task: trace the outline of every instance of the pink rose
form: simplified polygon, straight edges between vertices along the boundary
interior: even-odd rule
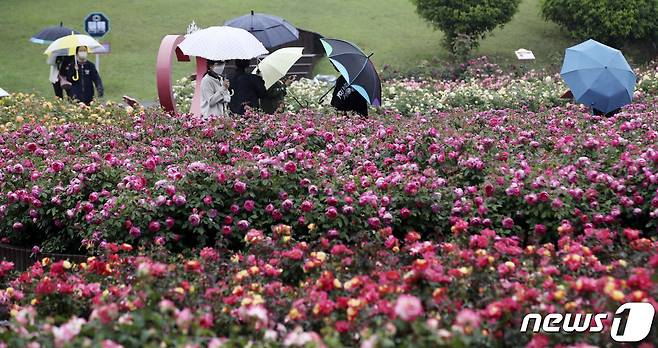
[[[253,211],[255,207],[255,202],[252,200],[248,200],[244,202],[243,208],[248,212],[253,212]]]
[[[395,303],[394,310],[396,316],[405,321],[412,321],[423,314],[423,308],[420,300],[416,297],[412,295],[402,295],[398,297]]]
[[[313,208],[313,203],[309,202],[311,201],[304,201],[302,202],[300,207],[303,212],[310,212]]]
[[[132,226],[129,231],[129,233],[132,237],[137,238],[141,235],[141,230],[138,228],[140,227]]]
[[[189,221],[191,225],[196,227],[197,226],[200,224],[201,218],[199,215],[200,214],[192,213],[188,218],[188,223]]]
[[[293,161],[289,161],[284,164],[284,171],[285,169],[286,173],[291,174],[296,172],[297,168],[296,164]]]
[[[336,218],[338,215],[337,209],[334,207],[329,207],[326,212],[325,215],[328,217],[326,218],[332,219]]]
[[[502,224],[504,228],[509,229],[513,228],[514,226],[514,220],[512,219],[513,218],[507,217],[503,219]]]
[[[234,191],[240,194],[246,192],[247,185],[239,180],[235,182],[233,186]]]
[[[211,196],[210,195],[206,195],[203,199],[204,204],[207,205],[211,205],[213,202],[213,200]]]

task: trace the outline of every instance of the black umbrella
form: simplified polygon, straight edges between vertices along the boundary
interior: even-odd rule
[[[328,39],[320,38],[329,59],[334,66],[346,80],[348,84],[363,96],[367,102],[375,106],[381,106],[381,82],[373,63],[369,59],[370,56],[366,56],[357,46],[347,41],[336,39]]]
[[[275,47],[298,40],[299,34],[297,29],[283,18],[267,14],[250,12],[252,13],[226,21],[224,25],[247,30],[252,34],[267,48]]]
[[[40,32],[32,37],[30,41],[34,43],[47,45],[60,38],[72,34],[72,33],[79,34],[78,32],[70,28],[62,26],[64,24],[60,22],[60,26],[51,26],[44,29]]]

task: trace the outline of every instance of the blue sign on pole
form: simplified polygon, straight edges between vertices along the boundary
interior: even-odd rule
[[[110,21],[108,17],[104,14],[100,12],[92,12],[85,17],[84,22],[84,26],[85,32],[91,36],[98,38],[102,37],[107,34],[110,30]]]

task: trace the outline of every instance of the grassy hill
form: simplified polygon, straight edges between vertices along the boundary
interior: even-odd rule
[[[102,11],[111,18],[111,31],[102,41],[111,43],[112,53],[101,58],[101,72],[106,88],[107,98],[116,99],[125,93],[143,99],[155,100],[155,59],[162,35],[184,32],[193,19],[201,27],[221,24],[226,20],[253,10],[282,16],[298,27],[318,32],[324,36],[342,38],[353,41],[367,51],[375,52],[373,59],[377,65],[387,64],[392,67],[404,70],[432,57],[447,58],[447,53],[440,45],[442,34],[434,30],[415,13],[413,5],[407,0],[315,0],[294,1],[274,0],[197,0],[192,2],[168,0],[117,0],[107,1],[85,0],[1,0],[0,5],[0,41],[3,45],[0,61],[0,87],[12,92],[20,91],[53,94],[47,78],[48,72],[43,51],[46,47],[28,42],[31,36],[46,26],[61,22],[82,32],[82,21],[86,14],[93,11]],[[493,56],[500,60],[513,60],[513,51],[521,47],[533,50],[537,58],[536,65],[543,65],[559,61],[564,49],[574,43],[553,24],[544,22],[539,16],[538,0],[524,0],[519,12],[507,26],[495,32],[483,42],[476,54]],[[193,71],[192,63],[181,63],[176,66],[174,77],[184,76]],[[318,72],[333,72],[325,61],[318,67]]]

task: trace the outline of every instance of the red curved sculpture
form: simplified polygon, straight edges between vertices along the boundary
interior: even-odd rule
[[[156,67],[156,78],[158,95],[160,104],[165,111],[175,113],[177,110],[173,94],[172,81],[172,71],[173,53],[176,52],[177,60],[180,61],[189,61],[189,57],[183,54],[181,50],[176,47],[183,41],[184,37],[183,35],[167,35],[162,39],[157,56]]]
[[[190,57],[184,54],[177,46],[184,40],[184,35],[166,35],[162,40],[159,48],[156,65],[156,76],[157,88],[160,105],[165,111],[174,113],[178,111],[173,94],[172,81],[172,69],[173,57],[174,51],[178,62],[190,61]],[[207,59],[200,57],[196,57],[196,80],[195,89],[190,112],[197,116],[200,116],[200,91],[201,77],[207,72]]]

